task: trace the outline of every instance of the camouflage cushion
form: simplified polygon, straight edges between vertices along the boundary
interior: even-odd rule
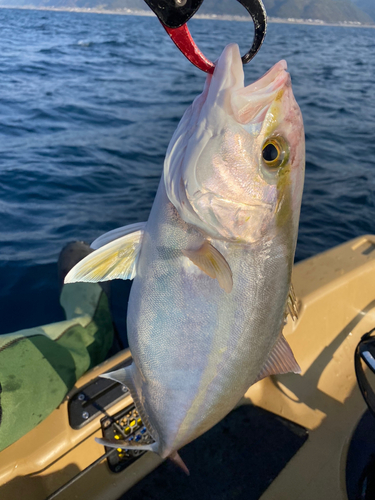
[[[8,446],[25,434],[47,417],[62,401],[79,377],[92,367],[104,360],[112,344],[113,338],[113,327],[107,298],[98,284],[78,283],[64,286],[61,297],[61,302],[67,317],[66,321],[0,336],[0,451]]]

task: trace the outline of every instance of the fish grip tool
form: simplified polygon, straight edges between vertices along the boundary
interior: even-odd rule
[[[358,384],[363,397],[372,415],[375,417],[375,393],[365,373],[361,360],[367,365],[371,372],[375,374],[375,336],[372,335],[375,333],[375,328],[374,328],[362,336],[362,337],[356,348],[354,358],[356,375]]]
[[[214,63],[205,57],[196,44],[193,39],[186,24],[196,13],[203,3],[203,0],[144,0],[147,4],[156,15],[163,26],[174,43],[190,62],[200,69],[208,73],[212,74],[215,67]],[[254,37],[252,45],[248,51],[242,58],[243,65],[249,63],[259,50],[265,38],[267,25],[267,15],[262,0],[237,0],[247,11],[250,15],[254,24]]]

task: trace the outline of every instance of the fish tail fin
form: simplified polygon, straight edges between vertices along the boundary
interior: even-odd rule
[[[105,373],[99,376],[105,378],[110,379],[120,383],[128,388],[133,401],[142,421],[148,432],[154,440],[158,443],[158,436],[150,422],[146,412],[139,398],[134,381],[133,376],[133,362],[131,365],[112,372]]]
[[[190,472],[188,468],[177,451],[176,451],[167,457],[178,467],[188,476],[190,476]]]

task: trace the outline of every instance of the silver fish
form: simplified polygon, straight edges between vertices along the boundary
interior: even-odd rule
[[[165,160],[164,171],[148,221],[112,231],[96,240],[92,246],[98,249],[77,265],[67,276],[66,283],[78,281],[103,281],[117,278],[134,279],[129,302],[127,323],[129,344],[133,359],[132,366],[106,375],[128,386],[140,415],[156,443],[148,445],[109,443],[115,447],[149,449],[164,457],[178,458],[177,450],[209,429],[230,412],[251,385],[267,375],[291,371],[299,372],[299,367],[282,333],[287,313],[296,314],[291,283],[291,275],[297,237],[304,178],[304,133],[301,112],[294,98],[285,61],[278,62],[263,78],[244,88],[244,75],[238,45],[229,45],[218,60],[214,74],[208,77],[203,92],[186,111],[171,141]]]

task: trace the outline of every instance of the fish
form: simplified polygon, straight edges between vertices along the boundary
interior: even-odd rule
[[[132,365],[102,376],[118,381],[128,388],[145,426],[155,442],[146,444],[98,439],[99,443],[118,448],[148,450],[172,459],[187,471],[177,451],[210,429],[234,408],[250,386],[268,375],[301,371],[282,332],[288,314],[294,319],[298,312],[291,280],[298,230],[304,179],[305,157],[304,127],[301,111],[294,97],[286,62],[279,61],[261,78],[248,86],[244,86],[244,73],[238,45],[232,44],[226,47],[217,61],[213,75],[208,75],[204,89],[184,114],[169,144],[158,190],[147,222],[137,223],[110,231],[93,242],[94,251],[74,267],[67,275],[64,283],[105,281],[115,279],[133,279],[128,307],[127,328]]]

